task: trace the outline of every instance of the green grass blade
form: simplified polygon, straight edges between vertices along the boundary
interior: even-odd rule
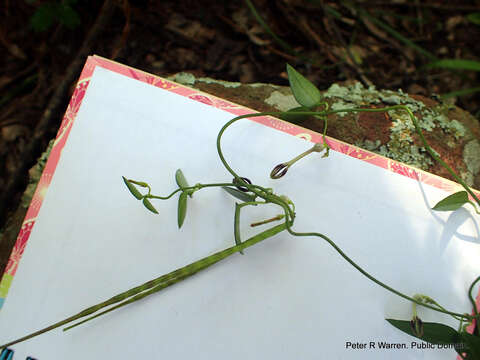
[[[467,15],[466,18],[471,22],[477,25],[480,25],[480,12],[475,12],[477,13],[472,13]]]
[[[443,99],[447,99],[448,98],[462,96],[474,93],[480,91],[480,87],[473,87],[475,88],[471,88],[459,90],[451,92],[441,95],[442,100]]]
[[[436,61],[437,59],[434,55],[421,47],[410,40],[385,23],[372,16],[367,12],[361,9],[357,9],[362,17],[365,17],[373,23],[382,28],[386,31],[391,35],[397,39],[426,57],[432,61]]]
[[[257,11],[253,4],[250,0],[245,0],[247,6],[255,18],[256,20],[273,39],[282,47],[288,52],[296,56],[300,56],[299,55],[289,44],[284,41],[274,33],[268,25],[263,19]]]
[[[480,71],[480,62],[478,61],[462,59],[445,59],[433,62],[426,65],[426,67],[431,68],[443,68],[457,70],[463,70]]]

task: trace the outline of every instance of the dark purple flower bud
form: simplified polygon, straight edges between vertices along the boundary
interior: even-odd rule
[[[270,176],[273,179],[278,179],[282,177],[287,173],[288,169],[288,165],[284,163],[283,163],[273,167],[275,168],[271,171]]]
[[[415,315],[410,322],[410,324],[412,331],[414,334],[416,336],[420,338],[422,337],[424,333],[424,329],[422,320],[417,316]]]
[[[248,192],[249,191],[245,186],[237,185],[239,182],[238,183],[237,178],[234,178],[232,181],[233,184],[235,184],[237,189],[244,192]],[[243,177],[239,178],[241,179],[245,182],[249,184],[253,184],[252,183],[248,178]]]

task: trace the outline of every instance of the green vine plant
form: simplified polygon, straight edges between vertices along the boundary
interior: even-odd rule
[[[477,213],[480,200],[468,186],[438,155],[428,144],[412,111],[406,105],[398,105],[381,108],[350,108],[338,110],[330,110],[326,102],[322,101],[321,93],[315,86],[287,63],[287,71],[291,89],[296,100],[302,106],[286,112],[266,112],[237,116],[226,123],[218,133],[216,144],[219,159],[227,171],[234,179],[230,182],[225,182],[189,185],[181,169],[176,171],[175,178],[177,188],[166,196],[153,195],[149,183],[123,178],[124,184],[135,198],[143,203],[144,207],[153,213],[158,214],[156,207],[151,202],[155,200],[167,200],[178,194],[178,228],[183,226],[186,216],[188,203],[196,192],[206,188],[221,188],[236,199],[234,217],[234,245],[126,291],[85,309],[74,315],[35,332],[0,346],[2,348],[24,341],[56,328],[69,325],[62,330],[68,330],[119,308],[137,301],[182,281],[232,255],[284,231],[296,237],[318,237],[324,240],[348,263],[370,280],[385,289],[412,303],[412,318],[408,320],[385,319],[393,326],[406,333],[429,343],[454,348],[462,359],[480,359],[480,337],[477,323],[480,316],[473,295],[474,286],[480,281],[480,276],[475,279],[469,288],[467,294],[473,309],[471,314],[457,312],[443,307],[436,301],[428,296],[419,294],[411,295],[405,294],[384,283],[366,271],[346,254],[326,235],[316,232],[301,232],[293,229],[296,215],[294,203],[285,195],[276,194],[273,189],[254,184],[248,179],[237,174],[227,162],[222,151],[221,142],[224,132],[234,123],[242,119],[270,115],[298,122],[305,116],[314,116],[324,121],[323,139],[310,149],[289,161],[277,165],[270,173],[271,178],[276,179],[284,176],[296,162],[313,152],[323,152],[323,156],[328,156],[329,147],[325,139],[327,128],[327,116],[335,113],[403,111],[407,113],[426,149],[433,159],[440,163],[465,190],[452,194],[436,204],[433,209],[439,211],[454,211],[468,203],[472,205]],[[240,214],[242,209],[249,206],[261,206],[267,204],[278,205],[280,215],[250,225],[258,226],[276,222],[280,223],[267,229],[248,239],[242,240],[240,230]],[[423,322],[416,313],[419,306],[451,316],[459,323],[458,330],[441,323]],[[469,326],[475,327],[471,334],[466,330]]]

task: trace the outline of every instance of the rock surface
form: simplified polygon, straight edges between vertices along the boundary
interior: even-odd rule
[[[480,122],[467,112],[453,105],[440,100],[419,95],[409,95],[401,91],[377,90],[373,87],[366,89],[359,82],[351,84],[333,84],[323,95],[330,108],[335,110],[347,108],[376,108],[400,104],[405,104],[415,113],[427,141],[446,163],[455,170],[468,185],[480,190]],[[328,119],[328,128],[327,135],[348,143],[452,180],[448,172],[433,160],[423,147],[407,114],[401,111],[391,111],[387,113],[342,113],[330,115]],[[285,111],[299,106],[288,87],[266,84],[245,84],[219,81],[208,78],[195,78],[192,74],[180,73],[169,78],[177,82],[232,101],[259,111]],[[299,125],[318,132],[323,132],[323,121],[312,117]]]

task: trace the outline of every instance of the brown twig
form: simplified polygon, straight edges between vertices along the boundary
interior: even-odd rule
[[[267,45],[266,48],[273,53],[274,53],[277,55],[282,57],[291,62],[294,62],[298,60],[298,58],[297,57],[286,53],[281,51],[270,45]]]
[[[124,47],[130,32],[130,28],[131,10],[130,4],[128,0],[123,0],[123,11],[125,18],[125,24],[123,28],[121,37],[120,39],[115,46],[111,54],[111,59],[115,59],[123,48]]]
[[[320,37],[310,26],[306,17],[305,16],[301,16],[299,21],[300,27],[300,29],[304,30],[305,34],[311,38],[318,46],[320,50],[324,52],[329,60],[333,63],[338,63],[339,61],[336,56],[329,51],[330,48]]]

